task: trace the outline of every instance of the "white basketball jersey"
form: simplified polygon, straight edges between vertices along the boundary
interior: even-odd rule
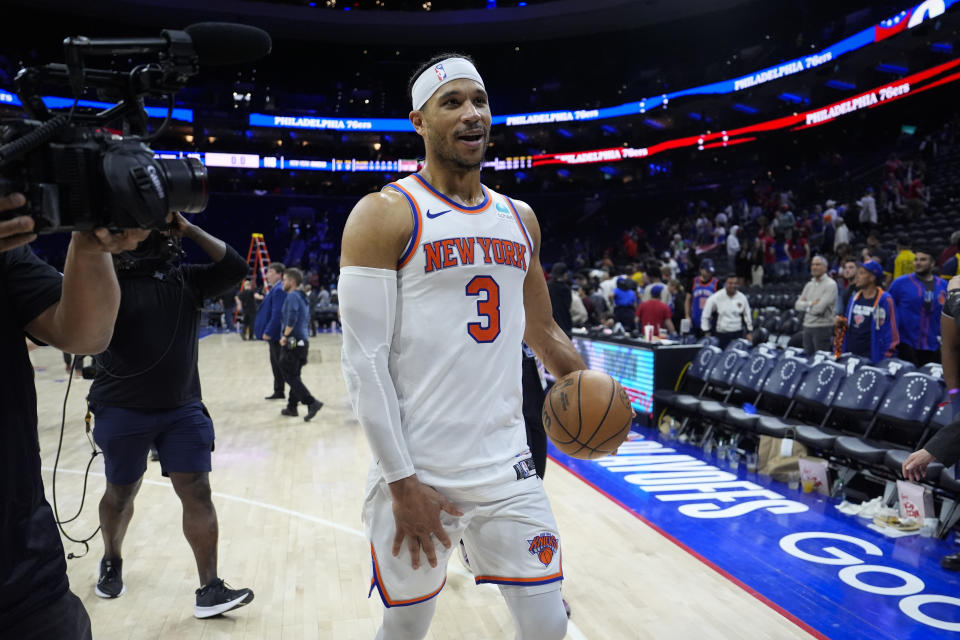
[[[383,188],[397,190],[407,198],[415,221],[412,237],[398,264],[398,292],[397,315],[389,365],[399,400],[402,429],[420,481],[441,486],[478,486],[503,475],[504,462],[508,470],[528,448],[522,413],[521,362],[524,327],[523,285],[532,255],[532,242],[511,199],[483,187],[484,201],[475,207],[462,206],[438,192],[416,173]]]

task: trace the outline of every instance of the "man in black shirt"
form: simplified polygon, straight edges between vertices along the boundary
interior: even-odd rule
[[[236,286],[232,284],[220,296],[220,300],[223,308],[224,316],[224,326],[228,332],[233,333],[236,331],[236,325],[234,320],[235,302],[238,291]]]
[[[51,508],[45,499],[41,475],[33,367],[29,360],[24,335],[71,353],[85,354],[101,352],[109,342],[120,299],[120,292],[108,252],[131,249],[146,236],[146,230],[134,230],[112,235],[105,228],[90,232],[73,232],[62,276],[24,245],[34,239],[32,218],[22,216],[0,222],[0,339],[0,364],[3,368],[3,382],[0,386],[0,527],[0,636],[25,640],[85,640],[91,638],[90,621],[80,600],[69,590],[64,552]],[[0,212],[17,209],[26,202],[20,193],[0,198]]]
[[[112,341],[106,351],[97,358],[97,373],[88,397],[95,420],[94,438],[104,453],[107,488],[98,508],[105,548],[95,593],[104,598],[119,597],[125,590],[122,579],[122,542],[133,512],[133,503],[146,468],[146,456],[151,443],[157,448],[163,474],[169,476],[183,507],[183,530],[196,559],[200,581],[194,613],[199,618],[213,616],[250,602],[254,594],[248,589],[229,589],[217,575],[218,524],[209,482],[214,434],[212,421],[202,402],[198,368],[198,335],[203,299],[217,296],[247,275],[247,263],[231,248],[176,214],[170,236],[191,238],[212,259],[214,264],[179,266],[179,246],[157,231],[132,254],[122,257],[117,263],[122,299]]]
[[[241,335],[244,340],[256,339],[254,335],[254,326],[257,310],[257,304],[256,293],[250,279],[244,281],[242,290],[237,294],[236,301],[243,313],[243,328]]]

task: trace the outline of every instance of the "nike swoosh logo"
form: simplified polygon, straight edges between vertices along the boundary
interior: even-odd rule
[[[431,214],[430,210],[428,209],[426,213],[426,217],[430,219],[436,218],[452,210],[450,210],[450,209]]]

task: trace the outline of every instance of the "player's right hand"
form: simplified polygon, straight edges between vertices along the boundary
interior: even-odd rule
[[[398,556],[405,538],[411,557],[411,567],[416,570],[420,565],[420,550],[422,549],[431,567],[437,567],[437,557],[432,535],[448,549],[453,545],[440,520],[440,511],[459,517],[464,514],[452,502],[434,489],[421,483],[414,477],[403,479],[404,487],[399,491],[393,491],[393,510],[396,528],[392,551],[394,558]]]

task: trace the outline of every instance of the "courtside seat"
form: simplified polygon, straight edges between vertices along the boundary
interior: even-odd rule
[[[912,363],[898,358],[887,358],[877,363],[876,367],[886,369],[892,374],[899,376],[917,370],[916,366]]]
[[[954,466],[943,470],[939,477],[938,482],[939,486],[946,491],[955,494],[960,494],[960,480],[956,473],[956,466]]]
[[[822,451],[832,451],[837,438],[844,435],[862,436],[867,432],[877,409],[893,382],[893,377],[886,370],[871,366],[861,366],[851,375],[845,377],[833,400],[828,413],[820,427],[798,428],[796,432],[797,439],[806,445]],[[831,428],[826,428],[829,423]]]
[[[826,360],[812,367],[797,389],[790,408],[784,417],[771,417],[757,422],[757,431],[762,434],[778,437],[784,437],[795,432],[799,435],[799,430],[806,426],[815,429],[823,425],[830,411],[831,404],[846,376],[846,371],[843,366],[830,360]]]
[[[943,369],[942,364],[938,363],[929,363],[918,369],[919,372],[925,373],[932,376],[936,378],[943,378]]]
[[[882,465],[888,451],[899,449],[911,451],[926,437],[930,420],[944,396],[943,382],[928,375],[917,372],[909,372],[898,377],[887,392],[863,436],[840,436],[834,444],[834,453],[870,465]],[[868,379],[871,368],[862,368],[864,375],[858,379],[858,389],[867,387],[870,383]],[[858,400],[859,405],[863,406],[865,401]],[[875,392],[882,392],[878,385]],[[861,370],[852,377],[857,378]]]
[[[760,418],[778,417],[786,414],[792,406],[794,395],[811,368],[805,361],[785,355],[774,364],[763,385],[760,395],[753,403],[757,405],[758,413],[748,413],[740,407],[728,407],[723,421],[742,431],[755,431]]]
[[[725,401],[733,391],[734,381],[739,371],[750,358],[746,352],[734,349],[725,351],[718,362],[712,367],[707,379],[710,389],[724,394],[723,399],[701,399],[698,406],[698,413],[709,419],[716,421],[720,420],[724,417],[727,405]]]
[[[754,345],[749,341],[744,338],[739,338],[731,341],[723,351],[728,352],[733,350],[737,350],[745,352],[749,352]]]
[[[699,403],[699,397],[706,384],[707,377],[715,363],[720,361],[723,354],[719,347],[708,345],[700,349],[684,375],[680,388],[676,391],[663,389],[655,391],[654,396],[655,401],[667,406],[692,412]]]
[[[952,420],[953,409],[948,400],[948,396],[944,395],[943,399],[939,404],[929,421],[928,435],[924,437],[922,442],[912,448],[912,451],[921,448],[923,443],[927,441],[941,428],[945,427]],[[890,470],[896,473],[901,472],[903,462],[911,452],[897,449],[889,450],[884,459],[884,465]],[[943,470],[943,465],[938,462],[933,462],[927,467],[926,479],[932,483],[936,481]]]
[[[711,418],[739,428],[740,425],[729,420],[732,411],[739,411],[745,419],[740,423],[752,426],[753,422],[745,418],[752,415],[742,410],[742,402],[747,401],[755,402],[762,393],[763,385],[778,361],[777,355],[769,350],[756,348],[746,362],[741,365],[732,383],[732,388],[722,407],[717,411],[707,412],[706,403],[702,406],[705,413]]]

